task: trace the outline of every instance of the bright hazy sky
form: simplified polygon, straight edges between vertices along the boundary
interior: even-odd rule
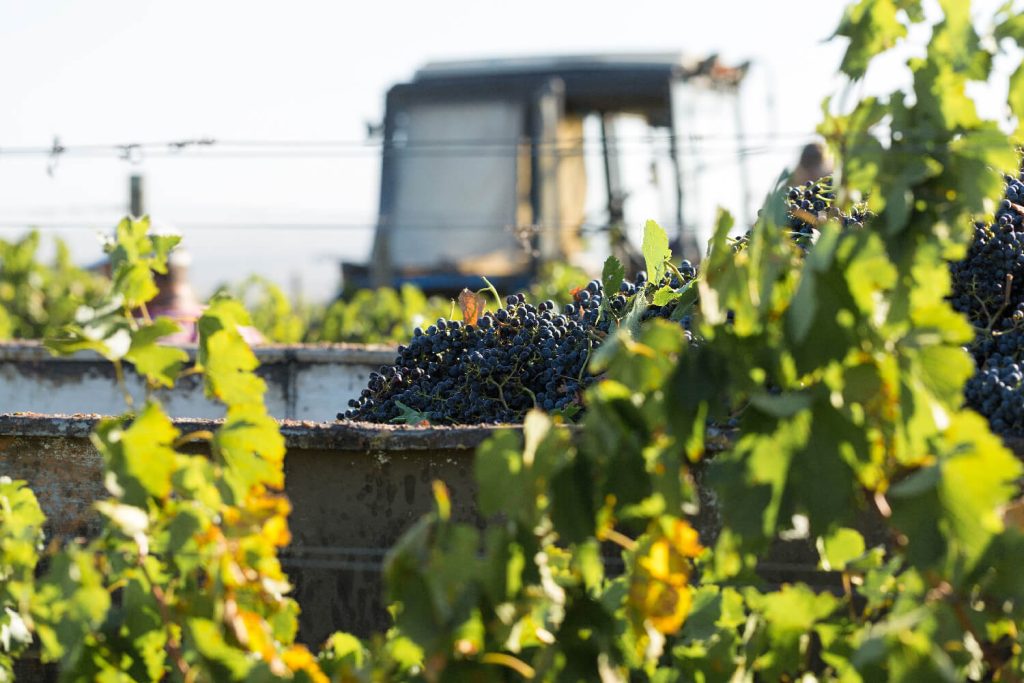
[[[371,224],[375,216],[379,168],[374,147],[346,157],[302,159],[149,158],[134,160],[63,157],[48,176],[46,156],[5,156],[3,148],[48,147],[57,135],[65,146],[210,138],[221,140],[364,140],[368,123],[382,120],[384,91],[430,59],[633,51],[679,51],[699,57],[717,51],[726,62],[754,61],[744,94],[749,128],[780,133],[778,149],[754,179],[759,194],[782,167],[794,163],[800,144],[782,144],[814,130],[822,97],[835,87],[833,77],[843,46],[823,43],[839,20],[844,3],[834,0],[693,0],[616,2],[567,0],[379,2],[167,0],[0,0],[0,223],[9,237],[28,221],[49,225],[82,225],[88,228],[47,231],[69,238],[81,262],[98,257],[95,230],[110,227],[126,209],[128,174],[139,171],[146,176],[147,208],[157,221],[180,227],[193,258],[193,281],[204,294],[216,282],[260,270],[283,284],[298,280],[307,296],[323,299],[334,294],[339,258],[363,259],[370,243],[370,231],[294,230],[290,232],[215,230],[208,223]]]

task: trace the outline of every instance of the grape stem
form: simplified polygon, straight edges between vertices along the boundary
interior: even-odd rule
[[[993,315],[989,315],[987,308],[979,298],[978,300],[989,319],[988,324],[980,330],[985,334],[992,334],[994,325],[1001,319],[1002,314],[1010,304],[1012,291],[1013,279],[1012,273],[1007,273],[1005,280],[1005,289],[1003,302],[999,309]]]
[[[493,296],[495,300],[495,304],[497,308],[501,308],[501,300],[498,292],[492,283],[485,277],[481,275],[481,278],[486,285],[486,289],[490,291]]]
[[[506,410],[510,410],[510,409],[504,397],[503,389],[503,385],[497,382],[491,378],[488,378],[488,382],[494,385],[497,389],[498,393],[498,397],[503,406]],[[534,398],[534,402],[536,405],[536,401]]]
[[[681,273],[677,267],[668,259],[664,260],[666,265],[678,279],[680,286],[684,285],[686,280]]]

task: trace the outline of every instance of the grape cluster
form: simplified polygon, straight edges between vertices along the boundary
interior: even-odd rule
[[[871,217],[871,213],[861,206],[853,206],[848,214],[832,206],[836,196],[833,186],[833,180],[830,175],[815,181],[808,181],[805,185],[789,188],[786,199],[787,217],[787,228],[794,233],[811,237],[822,215],[829,218],[837,218],[844,229],[864,227],[865,222]]]
[[[596,279],[574,294],[574,301],[559,310],[553,301],[532,305],[520,293],[506,298],[506,306],[483,314],[473,326],[454,320],[440,319],[425,330],[416,329],[409,345],[400,346],[396,363],[371,374],[368,385],[338,418],[379,422],[424,419],[432,423],[503,423],[519,421],[534,405],[548,411],[570,412],[580,404],[583,389],[595,380],[586,370],[588,359],[610,329],[626,316],[637,298],[655,287],[641,271],[633,281],[623,281],[618,292],[606,293]],[[667,276],[664,284],[680,287],[696,275],[692,265],[684,261],[677,274]],[[648,307],[642,317],[668,317],[673,311],[673,306]]]
[[[1005,195],[992,223],[976,222],[973,228],[973,239],[964,260],[950,264],[952,287],[950,300],[954,308],[965,315],[979,332],[969,348],[978,369],[965,388],[966,404],[989,419],[992,430],[1004,434],[1024,434],[1024,387],[1021,380],[1024,373],[1024,206],[1024,174],[1017,177],[1005,175]]]
[[[809,181],[803,185],[788,188],[785,198],[785,205],[787,218],[784,228],[796,246],[805,254],[811,247],[818,236],[818,226],[826,219],[836,219],[844,229],[855,229],[863,227],[872,214],[863,207],[855,206],[848,212],[841,211],[833,205],[836,196],[831,175],[815,181]],[[750,240],[750,231],[733,241],[734,249],[743,249]]]

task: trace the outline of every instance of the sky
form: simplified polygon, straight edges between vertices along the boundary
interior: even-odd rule
[[[834,75],[842,53],[841,42],[825,42],[839,21],[844,3],[834,0],[737,0],[610,3],[603,0],[491,2],[484,0],[370,3],[179,0],[0,0],[0,237],[17,236],[31,223],[70,241],[77,259],[85,264],[100,257],[96,232],[111,227],[127,209],[128,177],[135,172],[145,177],[146,208],[157,223],[180,229],[192,258],[192,279],[201,294],[256,271],[309,298],[323,300],[337,293],[339,260],[364,260],[370,246],[378,198],[379,164],[375,147],[365,144],[368,124],[382,121],[385,91],[429,60],[584,53],[678,51],[699,57],[717,52],[726,63],[753,62],[743,93],[748,129],[779,135],[771,151],[756,162],[754,186],[761,193],[782,168],[794,164],[801,143],[819,122],[821,99],[838,86]],[[64,156],[57,158],[16,152],[50,147],[56,135],[65,146],[205,139],[222,141],[325,140],[353,142],[347,154],[320,158],[227,158],[192,149],[176,155]]]

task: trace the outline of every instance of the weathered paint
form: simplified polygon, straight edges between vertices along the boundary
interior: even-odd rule
[[[380,366],[394,362],[395,352],[391,346],[334,344],[321,345],[262,346],[254,349],[261,364],[258,372],[268,384],[266,403],[270,414],[283,419],[333,420],[366,385],[369,373]],[[117,414],[124,410],[124,396],[116,381],[113,366],[95,353],[81,352],[68,357],[54,357],[37,342],[0,342],[0,412],[26,411],[50,414],[80,413]],[[173,389],[156,391],[169,414],[178,417],[217,417],[223,414],[222,407],[205,399],[200,378],[192,376],[180,379]],[[125,379],[128,390],[137,400],[146,394],[144,383],[129,367]],[[190,358],[194,359],[195,347],[186,347]]]

